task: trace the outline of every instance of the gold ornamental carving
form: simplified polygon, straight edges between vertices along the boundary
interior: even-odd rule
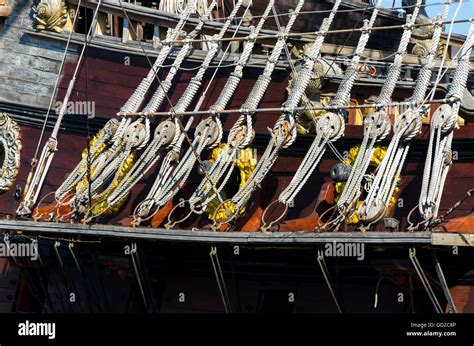
[[[33,0],[32,10],[33,14],[33,25],[36,30],[41,31],[45,30],[52,31],[59,33],[63,32],[67,22],[68,16],[67,6],[65,4],[62,0]]]
[[[4,193],[11,188],[18,174],[20,165],[21,158],[20,158],[22,146],[21,139],[21,130],[17,123],[4,113],[0,113],[0,161],[0,193]]]

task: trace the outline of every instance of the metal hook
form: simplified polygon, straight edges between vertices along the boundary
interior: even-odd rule
[[[73,249],[74,247],[74,243],[71,241],[68,245],[68,249],[75,263],[76,267],[81,274],[82,274],[82,269],[78,261],[74,251]]]
[[[338,205],[334,205],[324,211],[319,217],[317,221],[317,223],[314,229],[318,232],[325,231],[336,221],[334,220],[330,221],[324,224],[321,223],[321,220],[323,217],[324,216],[331,211],[336,209]]]
[[[272,225],[278,224],[286,217],[288,210],[288,206],[289,206],[288,202],[284,202],[283,205],[284,205],[284,209],[282,213],[275,220],[268,223],[265,220],[266,215],[268,211],[272,205],[275,205],[280,202],[279,200],[275,200],[267,206],[263,212],[261,217],[262,225],[260,228],[261,232],[267,233],[274,226]]]
[[[177,205],[176,204],[168,214],[167,219],[168,217],[168,222],[164,225],[165,229],[170,230],[174,228],[176,224],[179,224],[187,220],[194,212],[193,213],[193,208],[189,200],[184,200],[186,201],[180,201]],[[182,218],[178,220],[174,221],[173,221],[171,217],[173,213],[177,210],[178,207],[183,207],[186,202],[190,205],[190,211]]]
[[[211,246],[211,250],[209,254],[218,286],[220,294],[226,313],[232,313],[230,300],[228,294],[227,288],[218,256],[216,246]]]
[[[331,283],[329,271],[326,264],[324,256],[323,251],[319,249],[317,253],[317,261],[319,265],[321,270],[327,286],[330,292],[336,306],[339,313],[342,313],[342,311],[339,303]]]
[[[61,244],[60,241],[56,240],[54,246],[55,253],[58,260],[61,266],[62,269],[64,266],[64,264],[61,257],[59,253],[59,251],[58,249]]]
[[[149,308],[148,300],[146,296],[144,287],[140,273],[137,263],[139,259],[134,257],[137,256],[137,244],[134,242],[131,243],[130,254],[131,258],[134,269],[139,287],[145,307],[145,308],[148,312]]]
[[[213,216],[213,220],[214,220],[212,225],[211,228],[212,231],[219,231],[221,226],[227,224],[235,218],[240,211],[241,210],[234,209],[234,211],[230,216],[227,212],[225,213],[227,217],[228,218],[219,220],[217,218],[217,213],[224,207],[226,203],[231,202],[233,201],[229,199],[220,203],[216,209],[214,211]]]
[[[48,193],[39,201],[39,202],[33,212],[32,219],[36,222],[42,218],[45,213],[40,213],[38,210],[39,207],[44,201],[47,197],[55,193],[55,191],[53,191]],[[54,210],[49,213],[50,219],[51,220],[55,219],[56,218],[58,214],[57,211],[57,206]]]
[[[414,248],[409,248],[409,257],[422,283],[435,309],[437,313],[443,313],[441,306],[430,284],[428,279],[421,266],[416,256],[416,248],[412,247]]]
[[[442,269],[435,250],[433,250],[432,253],[433,263],[434,261],[436,271],[442,288],[448,303],[449,307],[449,312],[452,313],[457,313],[457,309],[454,301],[448,286]]]

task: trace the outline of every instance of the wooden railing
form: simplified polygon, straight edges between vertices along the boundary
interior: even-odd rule
[[[105,35],[120,38],[122,42],[135,41],[141,41],[152,42],[155,48],[160,41],[166,37],[166,33],[169,28],[174,28],[179,18],[179,15],[160,11],[158,9],[159,2],[150,2],[144,3],[136,1],[131,2],[125,1],[121,3],[117,0],[103,0],[99,12],[99,17],[96,31],[96,35]],[[84,34],[86,26],[85,19],[85,11],[87,10],[87,16],[89,23],[92,17],[93,9],[97,6],[97,2],[93,1],[89,1],[81,4],[79,20],[73,29],[71,18],[74,16],[69,15],[68,24],[66,30]],[[218,11],[213,11],[212,20],[204,25],[201,35],[196,39],[201,39],[205,37],[216,33],[220,29],[223,15],[222,10]],[[190,18],[187,22],[184,29],[188,31],[192,30],[198,23],[197,15]],[[78,0],[67,0],[68,8],[72,15],[77,9]],[[250,32],[248,27],[242,27],[239,31],[239,36],[247,36]],[[195,44],[195,48],[206,50],[206,44],[202,42]],[[239,44],[233,46],[233,52],[239,51]],[[230,37],[234,31],[231,27],[226,36]],[[127,16],[123,13],[125,9]]]

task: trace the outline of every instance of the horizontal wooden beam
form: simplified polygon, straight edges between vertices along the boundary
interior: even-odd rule
[[[131,40],[124,43],[119,39],[111,36],[101,35],[95,35],[87,46],[125,54],[131,54],[143,56],[146,54],[151,57],[157,57],[159,53],[159,49],[155,49],[152,42],[138,42]],[[66,43],[70,33],[58,33],[42,31],[38,32],[30,29],[25,31],[29,36],[44,40],[49,40],[60,41]],[[269,56],[258,54],[252,54],[247,66],[250,67],[264,68]],[[186,58],[186,61],[191,62],[202,63],[208,52],[198,49],[192,49]],[[83,46],[84,42],[84,34],[73,33],[71,37],[71,44]],[[225,65],[234,63],[240,55],[239,53],[227,53],[222,62]],[[276,70],[287,70],[288,64],[284,62],[277,62]],[[170,53],[169,59],[173,60],[179,51],[179,47]],[[222,53],[215,58],[215,62],[220,61]]]
[[[136,5],[122,1],[123,8],[118,0],[103,0],[100,7],[100,11],[112,14],[119,17],[124,17],[124,9],[131,20],[157,25],[168,28],[174,28],[179,20],[179,16],[147,7]],[[211,21],[206,21],[200,33],[204,35],[208,34],[210,35],[214,34],[221,29],[222,23]],[[199,23],[199,19],[190,17],[185,23],[184,30],[188,32],[193,30],[195,26]],[[250,28],[241,26],[236,36],[246,36],[251,33]],[[98,2],[96,1],[87,1],[81,3],[85,6],[92,9],[96,9]],[[234,34],[237,26],[231,25],[224,36],[225,37],[232,37]],[[275,33],[275,31],[263,29],[260,33],[263,35],[270,35]],[[68,0],[68,2],[77,5],[80,0]],[[269,42],[267,43],[275,42],[275,38],[262,41],[262,43]]]
[[[433,233],[432,238],[432,245],[465,246],[474,246],[474,234],[470,233],[449,233],[445,232],[443,233]]]
[[[103,35],[96,35],[89,43],[90,47],[126,54],[132,54],[144,56],[145,54],[151,57],[156,57],[159,53],[159,49],[155,49],[152,42],[141,42],[141,46],[137,41],[130,40],[125,43],[114,37]],[[24,31],[29,35],[38,39],[58,41],[66,43],[69,37],[69,32],[59,33],[41,31],[40,32],[30,29]],[[354,47],[344,47],[341,52],[337,45],[330,44],[323,44],[322,51],[322,55],[337,56],[339,52],[342,56],[354,54]],[[268,55],[256,54],[252,54],[247,66],[250,67],[264,68],[268,59]],[[186,59],[187,61],[192,62],[201,63],[208,52],[198,49],[192,49]],[[402,63],[415,67],[421,67],[424,63],[424,59],[415,56],[406,54]],[[377,50],[366,49],[364,55],[376,60],[384,58],[391,53]],[[73,33],[71,37],[71,43],[75,45],[84,45],[84,34]],[[224,59],[222,64],[232,64],[239,57],[239,53],[228,53]],[[279,60],[276,66],[276,70],[289,70],[289,64],[283,60]],[[367,78],[366,83],[377,86],[383,84],[384,80],[371,78]],[[169,59],[174,59],[179,50],[175,50],[170,53]],[[456,62],[449,62],[445,64],[451,68],[456,68]],[[436,60],[434,67],[439,66],[440,61]],[[219,62],[221,54],[215,59]],[[474,66],[471,70],[474,71]]]
[[[334,242],[349,243],[384,244],[407,244],[414,245],[431,244],[432,236],[430,232],[367,232],[363,233],[357,232],[300,233],[290,232],[263,233],[259,232],[252,233],[236,232],[216,232],[197,230],[168,230],[161,228],[136,227],[136,228],[113,225],[90,224],[92,225],[39,222],[19,220],[0,220],[0,229],[16,232],[20,231],[24,234],[49,236],[59,238],[72,235],[76,235],[117,238],[178,242],[235,244],[271,244],[276,245],[281,244],[286,245],[291,244],[296,245],[322,244]]]

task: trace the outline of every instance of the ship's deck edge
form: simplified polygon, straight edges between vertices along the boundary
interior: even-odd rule
[[[0,229],[10,231],[19,231],[31,234],[81,235],[103,237],[184,242],[242,244],[289,244],[302,245],[328,243],[328,242],[382,244],[409,244],[460,245],[448,239],[453,235],[459,236],[459,233],[452,234],[440,233],[438,229],[433,232],[424,231],[420,232],[332,232],[328,233],[288,232],[265,233],[259,232],[251,233],[245,232],[216,232],[200,230],[167,230],[163,228],[131,227],[112,225],[103,225],[95,224],[91,225],[15,220],[0,220]],[[442,238],[438,234],[443,234]]]

